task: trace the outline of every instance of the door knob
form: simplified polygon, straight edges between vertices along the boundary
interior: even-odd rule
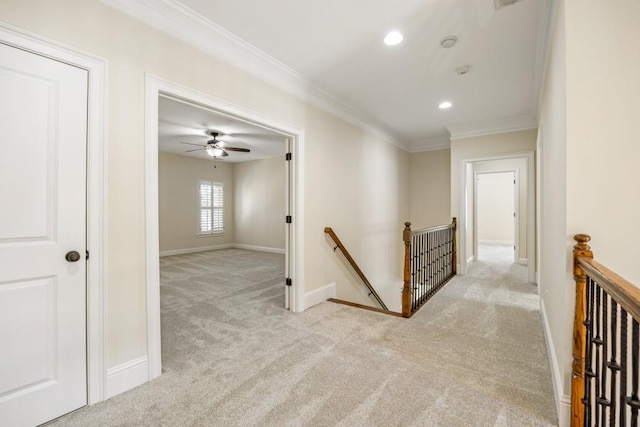
[[[70,252],[66,253],[65,258],[68,262],[76,262],[80,260],[80,254],[76,251],[68,251]]]

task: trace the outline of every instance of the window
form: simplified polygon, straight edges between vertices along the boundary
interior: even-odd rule
[[[223,205],[224,193],[223,184],[200,180],[198,184],[198,235],[220,234],[224,232],[224,224]]]

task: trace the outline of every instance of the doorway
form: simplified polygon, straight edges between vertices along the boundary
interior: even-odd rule
[[[518,206],[515,210],[517,225],[514,239],[518,253],[516,262],[527,266],[527,281],[535,283],[535,175],[533,151],[473,158],[464,158],[460,160],[459,191],[459,243],[458,248],[460,261],[458,270],[459,274],[467,274],[467,265],[477,259],[478,251],[478,243],[475,198],[475,187],[474,178],[476,172],[504,172],[515,171],[515,178],[517,182],[516,197]],[[505,164],[519,161],[519,165],[508,166]]]
[[[494,259],[503,258],[505,254],[510,253],[513,262],[518,262],[518,244],[517,240],[518,218],[517,211],[518,203],[516,171],[506,172],[475,172],[474,182],[475,186],[474,197],[476,226],[475,230],[477,246],[477,259],[489,262]]]
[[[158,107],[160,97],[167,97],[194,105],[214,112],[218,115],[257,126],[278,134],[288,143],[289,151],[282,158],[286,165],[285,216],[281,220],[285,224],[285,265],[287,280],[283,280],[285,299],[284,304],[294,312],[303,311],[303,289],[301,281],[302,273],[302,244],[303,215],[301,194],[303,146],[303,131],[278,122],[254,112],[155,77],[148,75],[145,108],[145,157],[147,228],[147,293],[148,315],[149,378],[153,379],[161,374],[159,267],[158,174]]]

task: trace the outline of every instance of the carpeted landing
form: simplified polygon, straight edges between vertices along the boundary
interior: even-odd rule
[[[297,315],[284,310],[283,283],[284,260],[281,255],[234,249],[163,258],[161,264],[163,375],[151,382],[99,404],[79,410],[56,421],[55,426],[467,426],[544,426],[557,424],[552,388],[535,287],[525,281],[526,268],[511,264],[504,254],[472,264],[469,275],[456,277],[410,320],[326,302]]]

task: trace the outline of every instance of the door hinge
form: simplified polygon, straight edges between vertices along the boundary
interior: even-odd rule
[[[292,223],[292,217],[291,215],[287,215],[286,218],[286,223],[288,224]]]
[[[90,251],[86,250],[86,260],[89,260],[90,254],[89,256],[89,252]]]
[[[285,280],[286,286],[292,286],[292,279],[290,278],[286,278],[286,282]]]
[[[288,161],[292,160],[292,154],[291,152],[287,152],[285,157],[286,161]]]

